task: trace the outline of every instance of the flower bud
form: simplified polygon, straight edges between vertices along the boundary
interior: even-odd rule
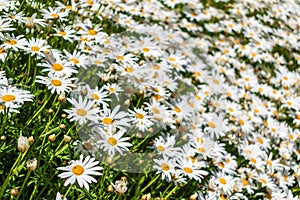
[[[66,100],[65,92],[62,92],[58,97],[58,101],[61,102],[65,102]]]
[[[71,141],[71,137],[66,135],[64,135],[64,142],[69,143]]]
[[[10,190],[10,194],[13,196],[19,195],[18,194],[18,189],[16,188],[14,188]]]
[[[142,195],[141,200],[151,200],[151,194],[149,193],[147,194]]]
[[[4,135],[2,135],[0,139],[3,141],[4,141],[8,138]]]
[[[189,199],[192,200],[197,200],[198,195],[196,194],[194,194],[190,196]]]
[[[65,129],[66,127],[66,125],[64,124],[60,124],[59,127],[61,129]]]
[[[56,138],[55,134],[51,134],[53,135],[49,135],[48,139],[52,142],[53,142],[57,139]]]
[[[23,153],[29,149],[29,143],[27,137],[22,136],[22,133],[18,139],[18,145],[17,147],[19,151]]]
[[[29,144],[33,144],[34,142],[35,141],[33,136],[30,136],[28,139]]]
[[[48,111],[49,114],[52,114],[54,111],[51,107]]]
[[[114,189],[112,185],[109,185],[107,189],[107,191],[111,193],[112,191],[113,193]]]
[[[29,159],[26,163],[26,168],[30,171],[34,171],[37,167],[37,162],[36,158],[32,159]]]

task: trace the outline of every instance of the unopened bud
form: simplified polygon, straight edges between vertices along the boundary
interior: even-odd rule
[[[65,129],[66,127],[66,125],[64,124],[60,124],[59,127],[61,129]]]
[[[36,158],[32,159],[31,159],[26,162],[26,168],[30,171],[34,171],[37,167],[37,162]]]
[[[66,135],[64,135],[64,140],[67,144],[68,143],[71,141],[71,137]]]
[[[192,194],[194,195],[191,195],[189,199],[192,200],[196,200],[198,196],[197,194]]]
[[[23,153],[29,149],[29,145],[27,137],[25,137],[21,135],[20,136],[18,139],[18,145],[17,147],[19,151]]]
[[[130,105],[130,99],[127,99],[124,103],[125,106],[129,107]]]
[[[49,114],[52,114],[54,111],[51,107],[48,111]]]
[[[18,194],[18,189],[16,188],[14,188],[10,190],[10,194],[13,196],[19,195]]]
[[[123,176],[122,178],[121,176],[121,180],[126,182],[127,181],[127,177]]]
[[[35,141],[33,136],[30,136],[28,139],[29,144],[33,144],[34,142]]]
[[[151,200],[151,194],[149,193],[147,194],[142,195],[141,200]]]
[[[4,135],[2,135],[0,139],[3,141],[4,141],[8,138]]]
[[[65,92],[62,92],[58,97],[58,101],[61,102],[65,102],[66,100]]]
[[[112,191],[113,193],[114,189],[112,185],[109,185],[107,189],[107,191],[111,193]]]
[[[53,142],[57,139],[56,138],[55,134],[51,134],[53,135],[49,135],[48,139],[52,142]]]

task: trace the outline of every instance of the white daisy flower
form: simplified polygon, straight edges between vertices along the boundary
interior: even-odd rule
[[[187,159],[183,157],[179,157],[177,160],[177,162],[175,165],[178,169],[178,173],[184,175],[184,176],[188,176],[190,179],[194,179],[198,181],[202,181],[200,180],[203,179],[204,176],[208,175],[208,172],[203,170],[200,170],[198,165],[196,165],[189,159]]]
[[[32,101],[33,95],[29,92],[25,90],[19,89],[15,87],[2,87],[0,91],[0,103],[1,103],[6,107],[16,108],[23,104],[24,102],[28,101]]]
[[[83,160],[83,155],[80,155],[80,159],[78,160],[73,160],[71,161],[71,165],[64,167],[59,167],[56,169],[64,171],[66,171],[58,175],[61,178],[67,178],[64,184],[64,186],[66,186],[70,184],[74,184],[76,180],[80,187],[85,187],[88,191],[89,189],[89,183],[93,182],[97,183],[97,180],[90,175],[98,176],[102,175],[102,173],[98,172],[104,168],[97,166],[99,163],[99,161],[95,161],[95,158],[90,158],[92,157],[88,156]]]
[[[139,130],[144,132],[145,131],[153,125],[153,122],[151,121],[152,117],[147,114],[149,113],[140,108],[135,108],[134,106],[134,111],[130,110],[129,111],[130,114],[128,115],[131,117],[131,121],[136,125]]]
[[[71,121],[76,121],[81,125],[85,123],[89,120],[94,122],[96,123],[98,122],[97,118],[98,118],[97,112],[98,114],[100,111],[98,107],[95,108],[94,105],[94,101],[90,100],[88,99],[90,98],[84,98],[84,100],[82,96],[79,96],[78,102],[76,99],[73,98],[69,99],[71,98],[66,99],[75,107],[71,109],[65,109],[63,110],[69,114],[68,117],[70,120]]]
[[[161,173],[162,177],[162,180],[166,180],[170,182],[172,179],[172,174],[174,174],[176,173],[175,168],[175,164],[173,159],[166,157],[168,156],[163,155],[163,158],[158,159],[154,159],[155,165],[154,164],[153,168],[158,170],[157,173]]]
[[[118,128],[121,130],[126,131],[126,128],[124,127],[128,127],[131,125],[127,122],[129,122],[129,118],[127,118],[128,114],[127,113],[123,111],[119,111],[120,109],[120,105],[117,106],[112,110],[108,108],[104,105],[103,107],[103,111],[102,109],[100,115],[100,120],[102,121],[102,125],[107,128]]]
[[[133,145],[128,142],[127,141],[131,138],[127,137],[121,137],[123,136],[125,132],[121,130],[114,134],[112,134],[109,130],[108,133],[104,132],[102,129],[98,129],[100,130],[99,134],[100,134],[101,139],[98,140],[99,146],[100,144],[100,149],[102,149],[107,152],[108,152],[109,155],[115,155],[116,153],[117,152],[121,154],[124,152],[129,151],[128,147],[132,146]]]
[[[60,94],[64,92],[68,93],[69,92],[73,89],[71,88],[76,86],[71,82],[75,80],[75,78],[62,77],[58,75],[50,73],[49,72],[48,77],[40,76],[36,76],[37,79],[36,82],[47,85],[48,89],[52,92],[50,93],[55,93]]]
[[[92,89],[88,90],[88,96],[92,98],[98,105],[104,105],[108,107],[108,102],[112,100],[109,98],[108,97],[108,93],[106,90],[105,92],[103,87],[99,89],[98,90],[98,86],[96,86],[95,89]]]
[[[67,200],[67,198],[65,197],[62,198],[61,196],[63,196],[58,192],[57,191],[56,200]]]
[[[46,72],[48,72],[56,74],[61,76],[65,76],[69,77],[70,76],[74,73],[77,73],[78,71],[72,67],[72,62],[66,60],[58,53],[52,51],[50,55],[47,55],[46,53],[47,58],[47,62],[42,63],[38,66],[46,67],[41,71]]]

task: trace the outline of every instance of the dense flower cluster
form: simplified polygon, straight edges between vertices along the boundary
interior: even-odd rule
[[[6,76],[5,77],[5,72],[1,71],[0,72],[0,113],[3,114],[17,112],[18,114],[18,108],[20,108],[25,102],[32,101],[33,95],[28,91],[18,87],[11,84],[11,80],[8,80]]]
[[[240,0],[241,1],[215,0],[202,3],[196,0],[132,1],[132,0],[71,0],[69,5],[57,0],[52,8],[45,8],[42,3],[27,0],[26,3],[35,12],[29,17],[17,8],[20,6],[17,1],[6,1],[0,4],[0,60],[8,64],[16,55],[27,54],[31,59],[36,59],[38,66],[32,66],[36,83],[46,86],[52,94],[66,95],[71,108],[63,110],[68,114],[70,121],[78,123],[78,128],[87,125],[91,132],[81,138],[84,140],[76,144],[82,154],[85,150],[79,147],[89,142],[90,152],[97,157],[97,149],[114,156],[135,150],[134,136],[139,135],[154,144],[148,148],[154,150],[157,156],[153,159],[153,167],[163,180],[177,183],[196,181],[202,184],[199,193],[202,199],[246,199],[252,195],[258,198],[265,196],[276,199],[296,199],[293,188],[300,187],[300,164],[299,137],[300,137],[300,3],[293,0]],[[2,105],[13,111],[33,97],[26,91],[10,86],[3,73],[0,74],[0,96]],[[96,181],[90,176],[86,180],[79,176],[84,173],[83,156],[79,163],[72,164],[73,167],[58,168],[69,172],[60,175],[61,178],[71,177],[64,184],[75,183],[75,175],[80,186],[89,189],[88,182]],[[98,84],[88,79],[96,75]],[[75,164],[81,167],[73,170]]]

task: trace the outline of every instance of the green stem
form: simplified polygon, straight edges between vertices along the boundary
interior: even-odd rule
[[[158,174],[148,185],[141,190],[141,194],[142,193],[156,181],[160,176],[160,174]]]
[[[175,186],[169,193],[165,198],[166,199],[172,195],[173,193],[174,192],[175,192],[178,187],[179,186]]]
[[[38,137],[41,138],[50,134],[59,130],[60,130],[60,127],[55,127],[57,128],[54,128],[44,134],[42,134]]]
[[[60,110],[61,106],[61,105],[60,103],[59,107],[58,107],[56,112],[52,118],[47,124],[43,132],[41,133],[40,137],[42,137],[42,135],[43,135],[46,130],[47,132],[47,130],[53,121],[57,116]]]
[[[139,144],[135,146],[132,151],[135,152],[133,151],[137,150],[137,148],[143,144],[148,138],[147,135],[142,141],[138,143]]]
[[[22,154],[20,153],[17,159],[11,169],[2,186],[1,185],[0,193],[0,197],[3,197],[3,195],[7,186],[7,184],[8,184],[10,180],[12,175],[14,174],[16,173],[14,173],[16,169],[19,165],[19,164],[23,159],[26,155],[27,151],[26,152]]]
[[[65,198],[67,195],[70,191],[72,187],[72,185],[68,187],[68,189],[64,195]]]
[[[34,118],[36,118],[45,107],[48,102],[52,96],[52,94],[51,94],[44,103],[41,107],[29,121],[27,121],[26,126],[27,126],[31,123]]]
[[[4,108],[4,114],[3,121],[1,129],[1,134],[4,135],[6,134],[4,133],[5,131],[5,129],[7,121],[8,111],[7,113],[7,108]]]
[[[30,175],[31,171],[28,171],[25,179],[19,192],[16,198],[16,200],[18,200],[20,196],[21,195],[26,183],[27,183],[27,181]]]

